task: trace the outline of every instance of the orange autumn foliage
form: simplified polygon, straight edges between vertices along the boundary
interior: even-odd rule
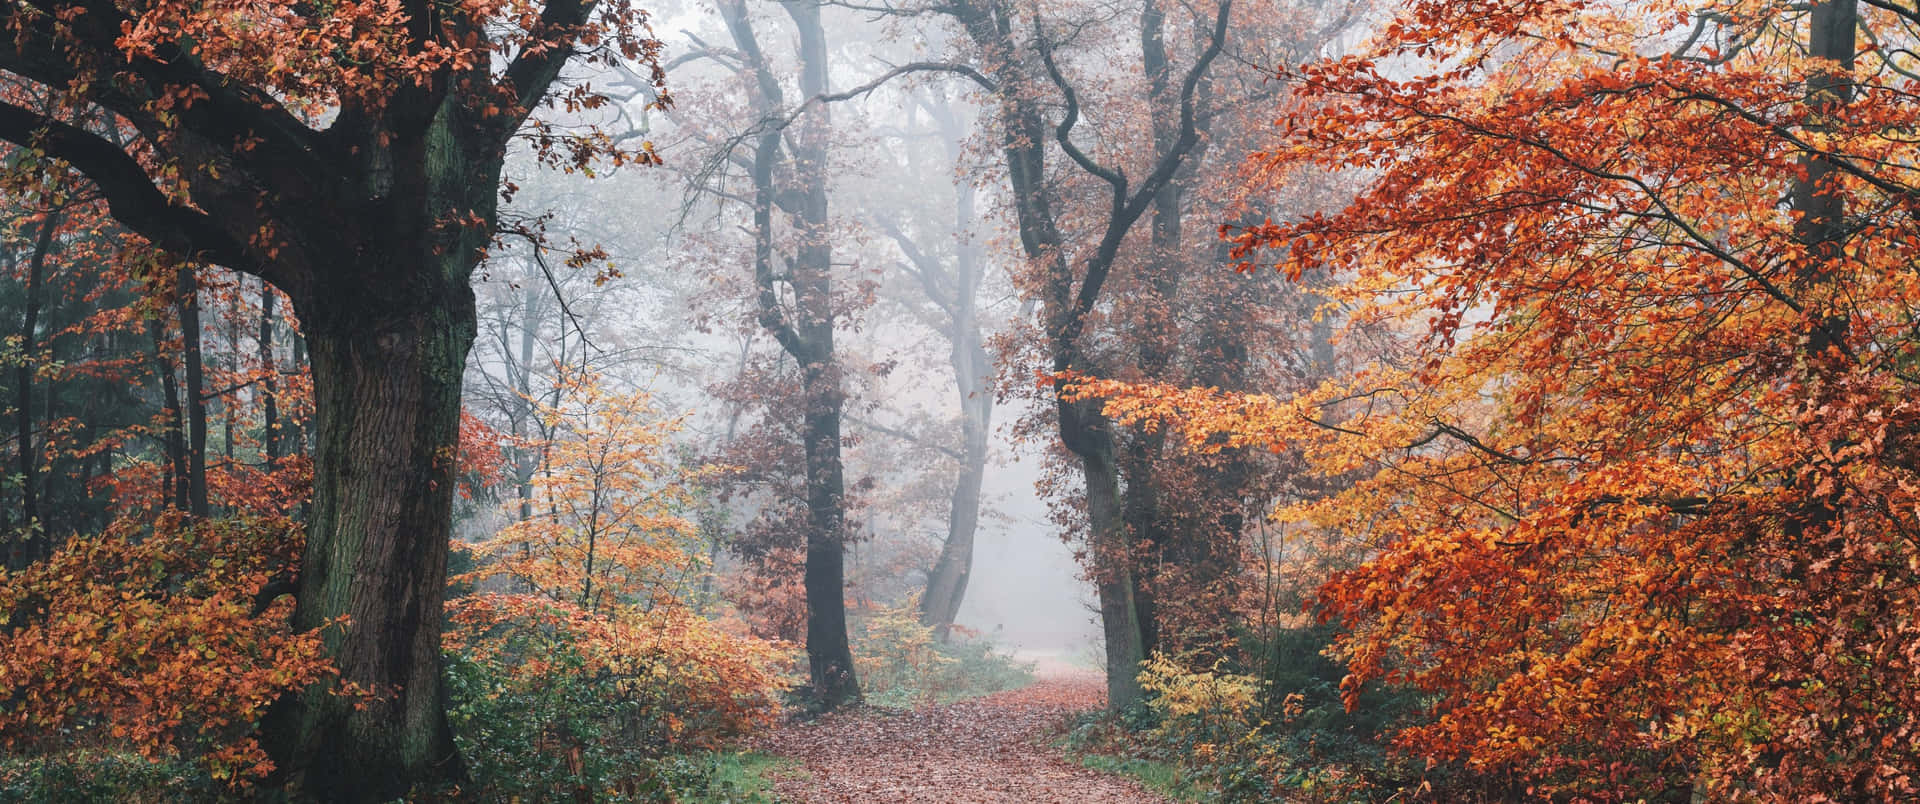
[[[573,604],[527,595],[485,594],[458,598],[449,603],[448,649],[503,667],[515,684],[553,685],[555,675],[571,675],[608,684],[614,696],[626,702],[642,702],[638,718],[630,718],[623,738],[636,745],[663,752],[719,748],[725,739],[771,726],[780,713],[780,695],[790,684],[783,670],[788,659],[782,644],[736,635],[682,607],[624,608],[611,612],[588,612]]]
[[[501,433],[464,408],[460,416],[456,459],[459,472],[459,492],[463,498],[470,499],[474,497],[476,490],[494,487],[504,482],[507,458],[503,449],[510,437]]]
[[[672,600],[704,570],[704,558],[690,548],[697,529],[682,513],[692,504],[688,484],[707,474],[707,470],[682,468],[675,464],[669,439],[680,427],[681,419],[660,419],[647,393],[610,391],[592,374],[568,374],[557,380],[561,387],[557,403],[535,403],[552,438],[538,445],[544,461],[531,480],[534,516],[513,522],[473,548],[482,565],[466,580],[503,579],[555,601],[569,601],[591,611],[653,600]],[[518,511],[519,500],[507,502],[510,513]]]
[[[1271,254],[1288,274],[1324,273],[1350,339],[1383,343],[1374,362],[1293,399],[1087,381],[1078,393],[1109,397],[1112,416],[1175,426],[1195,449],[1247,443],[1301,451],[1321,475],[1361,477],[1348,488],[1278,510],[1289,526],[1341,536],[1355,564],[1321,588],[1318,609],[1348,627],[1337,648],[1352,669],[1345,690],[1386,681],[1433,695],[1426,717],[1395,735],[1402,750],[1511,782],[1513,794],[1614,800],[1699,794],[1714,800],[1881,800],[1915,796],[1920,779],[1920,407],[1915,407],[1920,200],[1911,130],[1920,120],[1909,51],[1920,15],[1889,4],[1740,2],[1603,5],[1575,2],[1415,3],[1363,55],[1297,70],[1302,105],[1288,110],[1283,141],[1256,162],[1265,182],[1305,168],[1358,170],[1367,186],[1345,209],[1234,232],[1243,256]]]
[[[261,516],[194,523],[178,512],[167,512],[149,524],[125,517],[100,536],[70,539],[49,558],[9,575],[0,570],[0,612],[8,613],[9,625],[0,640],[0,743],[8,752],[29,753],[99,747],[135,751],[151,759],[184,754],[204,763],[216,779],[240,785],[272,768],[252,734],[268,703],[329,675],[317,632],[293,633],[288,626],[292,597],[261,599],[270,579],[288,569],[301,547],[300,529],[287,519]]]

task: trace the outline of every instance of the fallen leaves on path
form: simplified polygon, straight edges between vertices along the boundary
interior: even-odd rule
[[[1025,688],[952,704],[900,711],[865,708],[833,714],[810,723],[791,723],[766,737],[759,749],[803,763],[804,773],[780,780],[775,790],[784,800],[807,804],[931,802],[962,804],[1013,802],[1099,804],[1167,801],[1133,780],[1095,771],[1069,761],[1047,742],[1066,716],[1102,707],[1105,689],[1098,674],[1051,676]]]

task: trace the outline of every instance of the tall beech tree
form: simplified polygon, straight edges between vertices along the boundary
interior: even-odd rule
[[[1278,277],[1234,273],[1216,224],[1246,215],[1247,196],[1239,185],[1240,166],[1270,121],[1264,109],[1286,89],[1253,65],[1293,63],[1324,48],[1355,22],[1360,2],[1241,0],[1233,9],[1232,34],[1220,63],[1196,85],[1193,124],[1201,142],[1154,198],[1137,235],[1118,255],[1088,363],[1107,376],[1240,390],[1259,388],[1273,392],[1310,386],[1324,377],[1326,362],[1308,354],[1326,347],[1326,330],[1311,323],[1318,300]],[[1132,593],[1144,653],[1163,652],[1204,663],[1235,642],[1235,614],[1256,614],[1243,608],[1249,575],[1240,565],[1248,543],[1247,508],[1285,488],[1295,462],[1235,449],[1201,457],[1168,442],[1161,430],[1142,429],[1117,432],[1124,521],[1134,564]],[[1145,86],[1088,98],[1089,113],[1110,128],[1130,130],[1124,121],[1144,120],[1149,133],[1139,147],[1165,153],[1179,130],[1179,107],[1173,102],[1178,54],[1205,47],[1208,31],[1170,9],[1148,3],[1129,31],[1138,37],[1124,46],[1137,51]],[[1288,176],[1273,196],[1255,202],[1271,211],[1318,207],[1337,178],[1304,171]]]
[[[897,146],[905,155],[905,175],[955,174],[950,205],[944,200],[926,215],[914,215],[898,196],[886,194],[868,205],[871,225],[892,242],[902,258],[897,270],[906,280],[895,301],[946,342],[960,430],[958,449],[938,445],[937,450],[956,463],[947,515],[947,533],[928,574],[920,602],[921,621],[945,642],[966,594],[973,566],[975,538],[982,512],[982,492],[992,433],[995,365],[988,347],[981,309],[983,289],[993,264],[980,231],[979,192],[974,182],[963,176],[969,130],[968,109],[946,89],[935,86],[909,92],[909,126],[897,135]],[[915,140],[931,137],[937,144],[936,156],[928,160]],[[898,434],[916,444],[940,444],[946,440],[902,432]],[[931,124],[926,132],[911,123],[923,111]],[[930,195],[924,188],[903,183],[920,200]]]
[[[1170,110],[1168,131],[1133,164],[1105,163],[1083,149],[1073,133],[1081,118],[1080,94],[1055,53],[1069,32],[1058,20],[1036,18],[1025,9],[997,0],[965,0],[935,7],[959,23],[981,66],[972,76],[992,94],[1022,252],[1037,274],[1034,294],[1041,306],[1042,334],[1051,369],[1059,374],[1091,370],[1087,331],[1126,239],[1202,141],[1196,121],[1199,88],[1229,37],[1230,0],[1196,11],[1194,21],[1206,34],[1183,68],[1167,67],[1166,91],[1153,99]],[[1056,425],[1061,442],[1077,459],[1084,487],[1089,543],[1104,635],[1109,706],[1118,709],[1137,701],[1141,694],[1136,675],[1147,650],[1135,598],[1136,584],[1122,506],[1119,455],[1112,428],[1098,404],[1056,396]],[[1081,171],[1104,186],[1107,208],[1094,214],[1086,246],[1071,236],[1062,222],[1069,211],[1046,166],[1056,149]],[[1064,106],[1057,121],[1050,114],[1049,96],[1059,96]],[[1150,0],[1144,13],[1158,13]]]
[[[845,392],[834,344],[833,244],[829,208],[830,119],[827,104],[813,102],[828,95],[830,55],[819,3],[809,0],[781,2],[799,40],[799,96],[809,108],[789,108],[784,88],[762,48],[743,0],[723,0],[717,6],[738,51],[756,120],[745,159],[750,172],[753,245],[752,265],[759,323],[796,362],[802,374],[803,407],[800,434],[805,456],[807,518],[805,574],[807,609],[806,643],[812,692],[820,705],[830,709],[860,699],[848,635],[844,595],[846,524],[841,432]],[[776,250],[775,210],[790,223],[790,248]],[[782,286],[790,291],[792,303],[785,302]]]
[[[354,698],[323,685],[282,703],[268,720],[268,741],[286,779],[305,795],[338,802],[387,799],[461,775],[445,718],[439,674],[441,617],[462,367],[476,327],[470,275],[493,235],[504,152],[537,107],[559,99],[575,109],[596,103],[584,86],[551,92],[569,60],[639,62],[660,79],[642,12],[623,2],[338,3],[321,10],[299,1],[150,7],[89,0],[13,0],[0,7],[0,72],[75,113],[58,117],[0,100],[0,137],[69,166],[99,187],[120,223],[183,260],[215,263],[261,277],[289,295],[310,349],[318,412],[313,501],[294,614],[298,628],[326,628],[326,651]],[[604,140],[566,137],[536,124],[537,139],[555,159],[588,160]]]

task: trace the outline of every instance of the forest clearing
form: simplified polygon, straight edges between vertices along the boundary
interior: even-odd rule
[[[525,802],[1150,801],[1301,802],[1884,802],[1920,800],[1920,4],[1889,0],[0,0],[0,802]]]

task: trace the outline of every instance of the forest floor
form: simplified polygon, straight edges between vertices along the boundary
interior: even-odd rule
[[[1103,804],[1168,801],[1135,780],[1082,767],[1050,743],[1067,717],[1100,708],[1104,701],[1104,684],[1099,673],[1062,666],[1041,665],[1039,679],[1028,687],[945,705],[928,705],[905,711],[866,707],[780,728],[764,740],[759,750],[797,762],[797,770],[781,775],[773,787],[783,801],[811,804],[918,802],[965,804],[1008,802]]]

